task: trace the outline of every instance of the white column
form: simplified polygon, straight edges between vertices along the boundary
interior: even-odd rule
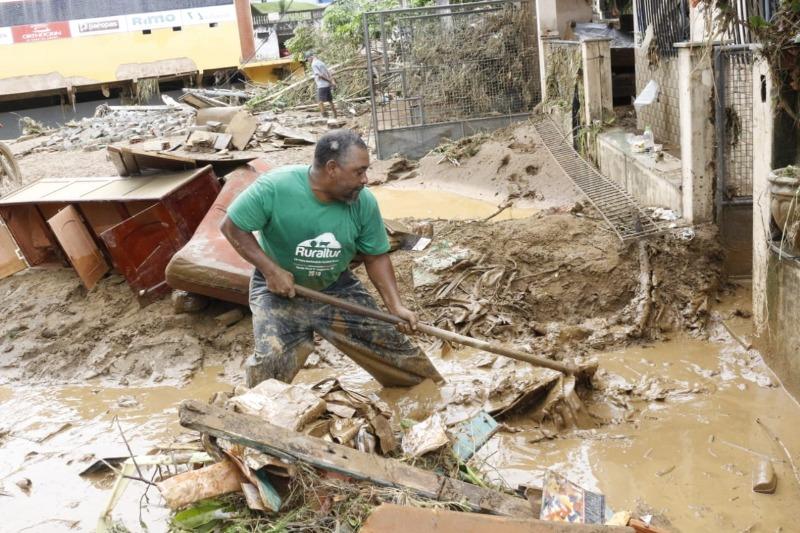
[[[757,54],[753,69],[753,148],[753,257],[752,280],[752,305],[754,326],[756,335],[760,336],[767,331],[767,277],[770,252],[768,246],[770,216],[770,200],[768,176],[772,169],[775,109],[774,104],[775,95],[769,68],[763,57]]]
[[[713,114],[713,99],[714,81],[711,58],[705,43],[675,43],[678,50],[678,76],[680,119],[680,138],[682,167],[683,216],[691,223],[709,222],[713,220],[714,204],[714,125],[712,120]]]
[[[611,66],[611,52],[610,47],[611,39],[602,38],[582,41],[581,45],[583,66],[585,109],[585,123],[590,126],[594,120],[604,121],[608,117],[613,116],[613,96]]]
[[[546,63],[548,58],[546,51],[547,46],[545,41],[549,38],[550,32],[557,32],[557,14],[554,0],[536,0],[537,20],[539,44],[538,48],[539,56],[540,78],[542,101],[546,101]]]

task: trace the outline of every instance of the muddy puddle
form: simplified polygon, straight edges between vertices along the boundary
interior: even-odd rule
[[[114,420],[117,416],[134,454],[145,455],[156,446],[182,447],[176,409],[182,399],[206,400],[211,394],[225,387],[221,367],[208,367],[197,374],[187,387],[116,388],[94,383],[78,386],[0,386],[0,509],[4,511],[1,531],[49,532],[94,530],[98,518],[109,498],[113,476],[81,477],[77,475],[98,458],[124,457],[129,454]],[[139,500],[144,490],[135,482],[127,489],[113,516],[132,528],[139,522]],[[152,531],[164,531],[169,513],[154,489],[148,493],[151,504],[141,515]],[[26,479],[32,483],[27,495],[16,483]]]
[[[800,450],[800,408],[782,388],[769,386],[772,376],[761,364],[754,365],[737,344],[717,345],[695,340],[677,340],[650,347],[640,347],[604,354],[601,365],[609,382],[634,383],[650,378],[666,378],[676,388],[666,399],[625,406],[613,401],[595,403],[592,409],[610,418],[616,415],[625,421],[590,430],[573,430],[550,440],[535,429],[526,427],[524,419],[509,422],[521,431],[503,434],[480,452],[487,472],[514,486],[541,478],[545,468],[552,468],[589,489],[604,492],[612,508],[644,511],[663,517],[678,531],[775,531],[794,522],[800,491],[784,456],[755,421],[757,416],[793,450]],[[780,479],[774,495],[755,494],[751,489],[751,474],[757,459],[770,458]]]
[[[488,479],[514,487],[521,484],[539,486],[545,469],[552,468],[587,488],[604,492],[610,508],[655,515],[655,523],[676,531],[790,531],[800,493],[787,460],[755,420],[758,416],[794,452],[800,451],[800,407],[780,386],[755,352],[748,352],[718,325],[714,342],[681,337],[664,342],[597,354],[601,364],[594,392],[584,400],[595,421],[594,427],[553,432],[551,427],[539,427],[527,414],[504,417],[505,428],[479,452],[478,465]],[[0,421],[7,433],[1,440],[0,482],[8,496],[0,496],[0,509],[15,511],[4,515],[3,531],[71,531],[92,529],[108,497],[111,481],[108,477],[90,480],[77,476],[94,458],[127,455],[118,430],[111,422],[117,415],[135,452],[145,454],[155,446],[181,442],[177,418],[177,403],[186,398],[206,400],[215,390],[230,390],[230,376],[221,375],[221,368],[205,368],[186,388],[104,388],[97,384],[57,387],[0,387]],[[442,389],[428,382],[411,389],[381,389],[365,372],[343,360],[325,356],[336,368],[305,368],[295,381],[312,383],[334,375],[349,387],[377,394],[391,406],[397,417],[420,419],[450,403],[445,416],[452,421],[470,415],[468,383],[508,373],[504,361],[472,350],[433,355],[434,362],[450,380]],[[775,495],[754,494],[751,489],[751,473],[756,459],[772,459],[779,480]],[[113,514],[133,530],[139,530],[139,502],[144,486],[133,482]],[[152,489],[149,506],[142,516],[152,531],[164,531],[168,512]],[[717,312],[745,339],[749,319],[731,314],[741,304],[739,294]],[[15,483],[25,477],[33,482],[28,496]],[[119,406],[130,396],[137,403],[130,407]],[[453,373],[461,367],[464,381]]]
[[[387,218],[407,218],[405,217],[457,220],[480,219],[488,217],[498,211],[498,206],[492,203],[444,191],[397,189],[382,187],[371,188],[379,203],[382,215]],[[519,219],[529,217],[536,213],[537,209],[510,207],[497,215],[493,220],[504,220]]]

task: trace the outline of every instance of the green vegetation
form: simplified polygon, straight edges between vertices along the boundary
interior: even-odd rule
[[[710,49],[716,41],[724,41],[738,29],[744,29],[750,32],[761,46],[761,54],[768,63],[774,80],[780,85],[796,93],[800,93],[800,0],[781,0],[770,21],[758,16],[751,16],[745,19],[741,16],[735,0],[699,0],[711,15],[717,31],[708,38],[707,45]],[[795,94],[788,98],[782,93],[779,97],[779,106],[797,122],[800,122],[800,104]]]
[[[297,11],[301,11],[321,9],[326,6],[314,3],[293,1],[291,0],[282,0],[279,1],[256,3],[251,4],[251,8],[256,12],[263,15],[271,13],[284,13]]]

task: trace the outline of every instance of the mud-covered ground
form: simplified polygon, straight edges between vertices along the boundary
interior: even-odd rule
[[[557,359],[596,357],[601,365],[589,389],[580,390],[591,424],[563,430],[522,410],[503,418],[503,430],[484,448],[478,465],[486,476],[515,488],[518,483],[539,484],[545,468],[554,468],[587,487],[605,492],[613,506],[655,516],[655,523],[672,531],[729,530],[773,531],[788,515],[797,493],[787,463],[753,424],[754,416],[763,416],[791,446],[800,446],[795,429],[800,413],[755,352],[736,345],[720,321],[737,322],[743,338],[749,334],[745,301],[715,312],[714,307],[733,298],[721,275],[721,253],[713,227],[696,227],[693,234],[675,230],[640,244],[621,244],[544,153],[531,127],[521,124],[490,139],[456,165],[432,153],[399,180],[382,179],[393,162],[375,163],[372,176],[382,189],[404,192],[384,208],[426,214],[433,228],[433,242],[423,251],[399,251],[393,254],[402,296],[423,319],[442,327]],[[127,454],[112,419],[118,415],[137,454],[175,435],[175,406],[181,398],[207,399],[212,393],[243,381],[242,363],[253,347],[249,316],[227,328],[214,319],[234,306],[218,301],[199,313],[177,314],[168,298],[142,308],[120,275],[112,273],[87,292],[71,269],[53,266],[25,270],[0,282],[0,453],[10,466],[0,472],[0,504],[11,503],[21,510],[12,530],[49,531],[92,528],[110,481],[80,481],[76,474],[98,457]],[[482,406],[484,389],[468,390],[469,368],[477,368],[489,390],[514,390],[517,364],[475,351],[453,351],[432,339],[419,339],[436,364],[454,375],[448,388],[427,382],[410,390],[380,390],[367,374],[323,342],[295,381],[312,382],[332,375],[386,399],[398,418],[420,420],[438,410],[455,416]],[[20,162],[26,181],[45,176],[114,174],[102,151],[27,154]],[[750,461],[763,455],[773,459],[781,477],[779,492],[767,501],[749,493]],[[310,162],[312,147],[267,154],[274,164]],[[121,504],[120,512],[134,526],[140,491]],[[483,202],[480,216],[470,216],[475,204],[451,205],[455,191]],[[164,504],[152,503],[149,516],[164,525]],[[508,202],[529,211],[506,210],[490,220],[482,220]],[[59,509],[40,518],[35,511],[49,500]],[[56,487],[76,487],[69,498]]]
[[[397,251],[393,257],[404,299],[426,320],[469,335],[519,344],[531,351],[556,357],[645,338],[658,338],[673,331],[687,330],[702,333],[709,300],[720,285],[719,250],[712,228],[699,228],[691,241],[682,240],[673,232],[647,242],[654,286],[648,297],[653,303],[646,329],[633,331],[639,317],[634,301],[640,293],[640,254],[634,246],[622,245],[597,215],[582,206],[572,185],[545,155],[531,125],[523,124],[483,143],[473,157],[463,159],[457,168],[434,153],[420,161],[418,177],[384,186],[408,188],[414,180],[417,193],[403,200],[412,204],[436,206],[439,191],[448,190],[456,176],[464,175],[465,193],[486,201],[489,190],[500,193],[495,205],[528,199],[538,210],[534,216],[518,220],[434,222],[434,242],[423,252]],[[125,384],[183,383],[202,365],[221,364],[230,367],[233,377],[252,347],[249,317],[230,327],[220,326],[213,318],[231,307],[220,302],[197,314],[175,314],[168,298],[141,309],[120,275],[109,275],[88,292],[69,268],[45,267],[30,269],[0,282],[0,315],[6,317],[0,327],[0,382],[77,382],[94,376]],[[98,175],[114,173],[103,152],[30,153],[19,162],[27,182],[44,175]],[[276,165],[310,161],[314,148],[307,147],[265,154]],[[436,281],[423,285],[414,279],[414,264],[418,275],[432,274]],[[379,181],[386,168],[385,162],[376,162],[372,174]],[[435,264],[426,266],[426,258],[433,258]]]

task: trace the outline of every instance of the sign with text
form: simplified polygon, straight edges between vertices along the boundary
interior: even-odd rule
[[[11,44],[13,43],[13,37],[12,32],[10,27],[0,27],[0,45]]]
[[[12,31],[13,39],[15,43],[21,43],[45,41],[71,37],[69,22],[51,22],[49,23],[13,26]]]
[[[128,15],[125,17],[127,25],[129,31],[139,31],[147,29],[152,29],[181,26],[181,14],[180,10],[172,10],[168,11],[162,11]]]
[[[87,36],[122,32],[126,31],[125,17],[103,17],[105,18],[83,19],[70,21],[71,34],[76,37],[81,36]]]

